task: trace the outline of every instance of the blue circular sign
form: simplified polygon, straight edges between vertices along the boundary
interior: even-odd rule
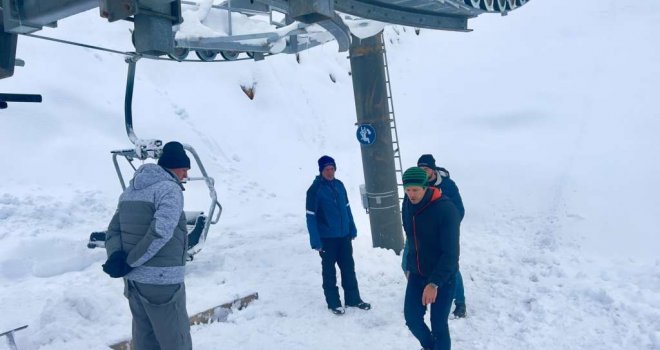
[[[358,125],[356,133],[357,138],[360,143],[366,145],[370,145],[374,143],[376,139],[376,131],[371,125],[367,124]]]

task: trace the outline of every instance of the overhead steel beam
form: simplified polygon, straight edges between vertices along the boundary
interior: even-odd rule
[[[99,6],[99,0],[3,0],[2,2],[4,11],[5,31],[13,33],[30,33],[39,30],[43,27],[54,23],[59,20]]]
[[[266,14],[270,12],[270,8],[267,4],[259,2],[255,2],[254,0],[231,0],[231,9],[245,14]],[[226,10],[229,9],[228,2],[225,2],[218,5],[213,5],[213,8],[224,9]],[[183,0],[181,4],[189,5],[196,2]]]
[[[351,41],[350,35],[350,31],[348,27],[343,21],[340,16],[335,13],[334,14],[331,19],[329,19],[318,22],[318,24],[330,33],[335,39],[338,44],[339,48],[339,52],[343,52],[348,51]]]
[[[476,16],[468,14],[462,16],[458,15],[454,16],[436,12],[417,10],[413,8],[392,6],[383,8],[382,3],[355,1],[357,0],[335,0],[335,10],[360,17],[387,23],[403,25],[423,28],[456,31],[468,31],[467,24],[467,19]]]

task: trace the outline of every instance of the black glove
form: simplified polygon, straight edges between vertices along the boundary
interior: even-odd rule
[[[103,271],[113,278],[118,278],[123,277],[130,272],[133,268],[126,263],[127,254],[121,250],[115,252],[107,259],[106,263],[102,265]]]

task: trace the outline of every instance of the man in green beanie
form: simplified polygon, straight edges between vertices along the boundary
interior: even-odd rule
[[[429,187],[426,172],[417,166],[406,170],[403,175],[403,184],[406,195],[402,207],[402,220],[407,239],[410,247],[405,257],[408,269],[408,278],[404,304],[404,316],[409,329],[426,350],[451,350],[451,343],[448,325],[448,318],[455,290],[456,274],[458,270],[459,250],[459,230],[460,216],[457,209],[450,199],[442,195],[441,189]],[[431,330],[425,322],[424,317],[429,303],[431,311]]]
[[[440,189],[443,195],[451,199],[458,210],[461,222],[464,216],[465,211],[461,196],[458,188],[455,182],[450,176],[449,171],[444,168],[436,166],[436,162],[432,154],[423,154],[417,162],[417,166],[423,169],[426,173],[428,177],[428,185]],[[454,297],[455,308],[452,314],[458,318],[466,317],[466,301],[463,281],[460,270],[456,273],[456,289]],[[406,241],[402,261],[402,268],[407,275],[407,262],[405,257],[409,248],[409,242]]]

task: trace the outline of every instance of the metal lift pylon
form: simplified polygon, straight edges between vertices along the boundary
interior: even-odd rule
[[[398,137],[393,140],[393,121],[390,110],[391,99],[388,84],[389,79],[386,70],[384,52],[383,35],[382,31],[377,35],[363,39],[353,37],[350,50],[350,59],[357,118],[357,125],[369,125],[376,133],[374,142],[368,145],[362,144],[361,149],[365,182],[366,207],[368,211],[370,220],[373,246],[393,250],[398,254],[403,248],[403,237],[396,164],[398,152]]]

